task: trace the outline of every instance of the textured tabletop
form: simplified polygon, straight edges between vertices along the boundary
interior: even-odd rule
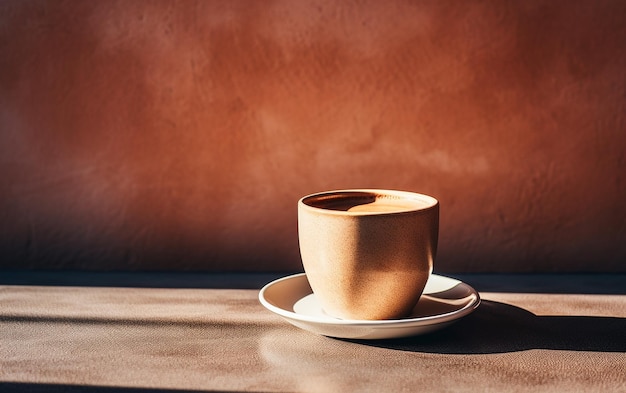
[[[626,392],[626,275],[565,276],[455,275],[480,291],[483,302],[473,314],[438,332],[413,338],[378,341],[342,340],[320,336],[298,329],[263,308],[257,300],[260,286],[278,275],[106,274],[0,272],[0,391],[119,391],[123,392],[164,391],[299,391],[322,392],[359,391],[517,391],[550,392],[575,391]]]

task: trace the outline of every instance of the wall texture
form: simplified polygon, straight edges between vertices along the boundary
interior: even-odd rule
[[[7,0],[0,3],[0,267],[124,270],[300,270],[296,229],[296,201],[305,194],[335,188],[368,187],[403,189],[431,194],[441,201],[440,249],[435,269],[441,272],[496,271],[626,271],[626,22],[626,1],[400,1],[37,1]]]

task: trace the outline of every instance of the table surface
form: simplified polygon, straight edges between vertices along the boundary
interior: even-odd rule
[[[300,330],[263,308],[258,301],[259,288],[279,274],[236,274],[24,272],[0,272],[0,391],[144,392],[149,391],[305,391],[309,392],[380,391],[492,391],[496,392],[517,391],[550,392],[575,391],[626,392],[626,275],[452,275],[479,290],[483,302],[476,311],[442,331],[410,338],[378,341],[340,340]]]

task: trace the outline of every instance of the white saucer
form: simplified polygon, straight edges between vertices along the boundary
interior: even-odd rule
[[[395,320],[347,320],[337,319],[324,313],[311,289],[305,274],[301,273],[275,280],[262,288],[259,294],[259,300],[264,307],[285,319],[292,324],[305,330],[330,337],[360,339],[380,339],[404,337],[428,333],[442,328],[471,313],[480,303],[479,293],[468,285],[458,280],[438,275],[432,274],[418,303],[409,317]]]

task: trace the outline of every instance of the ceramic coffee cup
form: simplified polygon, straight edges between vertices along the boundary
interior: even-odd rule
[[[354,189],[323,192],[302,197],[298,203],[298,229],[300,250],[304,268],[313,292],[327,314],[338,318],[356,320],[371,320],[394,319],[408,316],[418,301],[432,271],[438,240],[439,202],[434,198],[426,195],[403,191],[368,189]]]

